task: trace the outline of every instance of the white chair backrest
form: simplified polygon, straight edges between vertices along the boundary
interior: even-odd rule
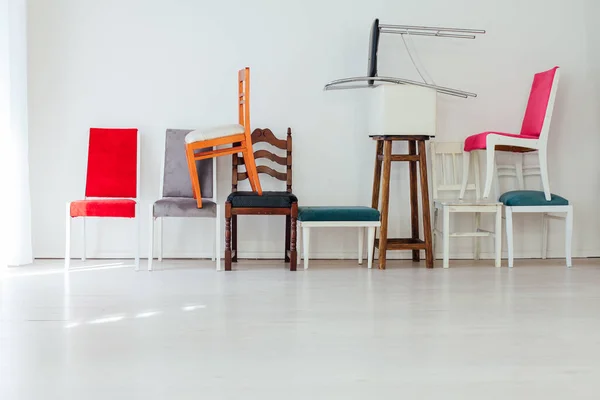
[[[558,88],[558,84],[560,79],[560,70],[561,69],[557,68],[554,76],[546,110],[539,138],[541,142],[547,142],[550,128],[551,121],[554,109],[555,102]]]
[[[527,153],[515,153],[510,155],[513,163],[496,163],[496,171],[499,182],[501,178],[510,178],[514,180],[506,191],[511,190],[527,190],[525,189],[538,190],[541,188],[541,174],[539,164],[525,165],[524,162],[524,157],[526,157]],[[526,187],[526,178],[530,177],[538,177],[538,187],[534,188],[530,187]],[[536,153],[532,153],[534,156]]]
[[[462,180],[463,162],[463,142],[436,142],[432,141],[430,144],[430,155],[432,172],[433,200],[440,199],[442,195],[445,199],[453,198],[458,200],[460,193]],[[467,185],[466,192],[470,191],[475,193],[475,199],[480,200],[479,181],[479,166],[470,166],[474,167],[475,183],[471,183]],[[452,195],[444,196],[444,193],[452,193]]]

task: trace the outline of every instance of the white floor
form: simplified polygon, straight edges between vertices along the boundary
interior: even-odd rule
[[[391,261],[388,271],[368,270],[351,262],[312,262],[310,271],[289,272],[281,262],[243,261],[235,272],[216,274],[210,261],[170,261],[163,264],[164,270],[137,273],[114,262],[88,261],[83,269],[64,276],[57,261],[38,262],[36,266],[11,271],[0,280],[0,400],[233,399],[461,399],[600,399],[600,260],[576,260],[573,270],[564,269],[562,261],[517,261],[514,270],[492,268],[492,262],[453,262],[451,270],[418,268],[409,262]]]

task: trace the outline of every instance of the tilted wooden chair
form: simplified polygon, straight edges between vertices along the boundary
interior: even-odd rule
[[[238,182],[248,178],[248,174],[238,170],[239,166],[245,164],[245,159],[234,154],[232,158],[232,193],[228,196],[225,206],[225,271],[231,270],[232,262],[237,262],[238,255],[237,240],[237,215],[286,215],[285,261],[290,263],[290,270],[295,272],[297,265],[297,250],[296,245],[297,237],[298,199],[292,192],[292,133],[289,127],[286,140],[277,139],[270,129],[255,129],[251,136],[252,144],[263,142],[278,149],[286,151],[286,157],[279,156],[269,150],[258,150],[253,154],[256,159],[264,158],[282,166],[286,166],[286,172],[279,172],[265,165],[257,166],[257,172],[266,174],[278,180],[286,182],[286,191],[265,191],[263,195],[259,197],[256,193],[237,190]]]
[[[262,190],[258,176],[252,148],[250,125],[250,69],[246,67],[238,72],[238,103],[239,123],[235,124],[220,126],[204,130],[195,130],[186,135],[185,139],[188,168],[192,184],[194,197],[197,201],[197,207],[202,209],[202,198],[201,189],[196,167],[195,161],[233,154],[242,153],[246,160],[246,166],[252,190],[262,196]],[[233,147],[218,149],[215,147],[229,144]],[[210,151],[196,152],[208,148],[215,148]]]

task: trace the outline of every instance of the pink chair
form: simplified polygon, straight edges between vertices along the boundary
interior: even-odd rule
[[[537,151],[539,156],[539,163],[543,188],[546,200],[551,201],[547,164],[547,142],[559,78],[559,67],[555,67],[547,71],[535,74],[520,134],[515,134],[496,132],[484,132],[468,137],[464,143],[463,178],[460,199],[464,197],[468,180],[470,153],[474,151],[475,166],[479,167],[478,154],[475,150],[486,150],[486,180],[483,197],[488,199],[491,191],[495,168],[495,151],[504,151],[518,153]]]

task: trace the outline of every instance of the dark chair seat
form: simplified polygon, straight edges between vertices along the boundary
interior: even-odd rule
[[[233,192],[228,196],[227,201],[231,203],[233,208],[290,208],[293,203],[298,201],[297,197],[292,193],[281,191],[264,191],[261,197],[256,192],[236,191],[238,192]]]
[[[562,197],[551,193],[551,200],[549,201],[545,200],[545,195],[543,191],[523,190],[518,190],[516,191],[511,191],[503,194],[498,201],[502,202],[506,206],[510,207],[521,206],[564,206],[569,205],[569,201]]]

